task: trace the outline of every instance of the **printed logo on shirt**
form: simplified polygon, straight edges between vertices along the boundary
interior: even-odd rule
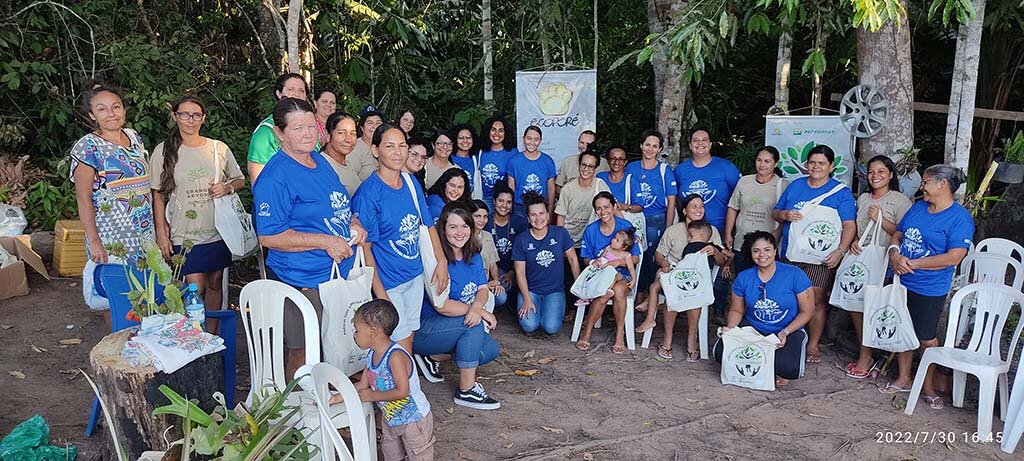
[[[401,257],[408,260],[414,260],[420,257],[419,252],[419,227],[420,221],[417,215],[412,214],[407,214],[401,221],[399,227],[400,239],[396,241],[390,239],[389,243],[393,251]]]
[[[779,304],[773,300],[766,298],[762,298],[757,301],[754,306],[754,317],[763,322],[769,324],[775,324],[781,321],[786,315],[789,310],[783,310]]]
[[[657,197],[653,192],[651,185],[643,181],[640,185],[640,190],[638,196],[641,200],[645,209],[655,204]]]
[[[926,250],[923,244],[923,237],[921,231],[915,227],[910,227],[907,230],[901,243],[901,252],[909,258],[914,259],[922,257],[929,256],[930,251]]]
[[[331,207],[334,209],[332,218],[324,218],[325,225],[336,236],[347,238],[350,236],[349,226],[352,214],[349,199],[345,194],[339,191],[335,191],[330,194]]]
[[[709,202],[717,195],[717,190],[711,189],[706,181],[699,179],[691,182],[688,188],[688,194],[697,194],[701,196],[705,204]]]
[[[460,295],[460,301],[466,304],[470,304],[474,301],[478,287],[479,287],[476,283],[472,282],[468,282],[463,288]]]
[[[263,217],[270,217],[270,207],[269,203],[265,202],[262,202],[259,207],[258,216]]]
[[[542,250],[536,254],[535,261],[541,266],[547,268],[553,263],[555,259],[555,254],[548,250]]]
[[[525,183],[523,187],[524,192],[529,192],[531,191],[540,193],[542,189],[541,188],[541,184],[540,177],[536,174],[531,173],[527,177]]]
[[[807,201],[799,201],[801,202],[797,202],[794,206],[793,209],[798,211],[800,210],[806,205]]]
[[[527,249],[528,250],[534,250],[535,248],[534,244],[532,242],[528,244]]]
[[[549,242],[549,246],[554,246],[558,244],[557,240],[555,238],[551,238]]]
[[[512,249],[512,243],[509,238],[502,237],[497,240],[496,245],[498,251],[501,255],[505,255],[509,253]]]
[[[500,177],[497,165],[493,163],[485,163],[481,168],[481,180],[484,186],[489,187],[493,187],[498,181]]]

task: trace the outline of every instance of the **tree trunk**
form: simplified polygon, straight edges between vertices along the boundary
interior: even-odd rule
[[[779,38],[776,69],[775,92],[775,99],[774,106],[783,113],[788,113],[788,106],[789,90],[788,86],[790,74],[792,55],[792,38],[787,32],[783,32]]]
[[[483,81],[484,93],[483,98],[485,102],[493,104],[493,60],[492,37],[491,10],[491,0],[482,0],[482,23],[483,65]]]
[[[314,88],[314,83],[313,79],[315,67],[315,39],[316,35],[313,21],[307,16],[302,21],[302,35],[300,40],[299,63],[300,69],[299,73],[303,76],[310,88]],[[315,96],[311,94],[307,96],[311,99]]]
[[[303,0],[289,0],[286,34],[287,40],[287,59],[288,71],[297,73],[301,71],[300,52],[300,40],[299,33],[302,22],[303,14]]]
[[[870,32],[862,28],[857,28],[857,50],[859,83],[864,84],[872,84],[888,101],[888,125],[875,137],[860,139],[859,144],[861,159],[869,159],[876,155],[896,156],[896,150],[913,147],[914,123],[913,102],[914,94],[911,61],[911,47],[909,18],[903,16],[901,28],[890,20],[878,32]],[[902,5],[906,8],[907,0],[901,0]]]
[[[683,139],[683,128],[686,111],[686,100],[689,88],[683,81],[684,65],[665,58],[663,53],[655,53],[652,59],[655,81],[655,107],[657,111],[657,128],[665,136],[664,154],[670,163],[674,163],[682,160],[687,144]],[[648,22],[651,33],[663,32],[672,21],[677,16],[688,7],[688,2],[681,0],[648,0]]]
[[[260,8],[260,33],[263,43],[268,44],[276,43],[276,53],[274,57],[274,63],[276,67],[276,73],[283,73],[286,68],[285,58],[287,46],[286,41],[284,20],[281,15],[278,0],[262,0],[263,8]]]
[[[978,77],[980,50],[983,29],[986,0],[973,0],[975,15],[970,23],[959,27],[952,79],[952,84],[946,130],[944,163],[958,167],[966,173],[969,167]]]
[[[593,62],[592,66],[596,71],[598,64],[599,42],[598,17],[598,0],[593,0],[593,32],[594,36],[593,51]]]

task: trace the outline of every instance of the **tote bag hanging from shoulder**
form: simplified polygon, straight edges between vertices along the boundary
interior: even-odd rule
[[[622,211],[622,217],[628,221],[635,228],[635,240],[641,253],[646,251],[648,246],[646,227],[646,219],[642,211],[637,213],[626,211]],[[627,205],[632,204],[630,203],[631,193],[630,183],[631,175],[626,175],[625,182],[625,196]]]
[[[440,307],[449,296],[450,290],[450,286],[446,286],[443,291],[439,294],[436,286],[431,284],[430,280],[435,270],[438,263],[435,257],[432,246],[428,227],[424,223],[423,215],[416,191],[413,185],[413,178],[407,173],[401,173],[409,190],[414,204],[421,221],[419,228],[419,249],[423,270],[423,276],[424,286],[434,307]]]
[[[472,157],[474,166],[474,171],[472,179],[472,198],[475,200],[482,200],[483,196],[483,189],[481,173],[479,162],[479,154]]]
[[[215,227],[235,259],[239,259],[251,253],[257,247],[258,242],[250,214],[246,212],[236,192],[214,199]],[[219,183],[221,170],[219,158],[218,142],[214,140],[214,183]]]
[[[668,310],[680,312],[714,304],[713,275],[706,255],[698,252],[687,255],[668,272],[659,274]]]
[[[721,381],[724,386],[730,384],[751,389],[775,391],[775,357],[776,345],[780,342],[775,334],[763,336],[752,327],[733,327],[721,335],[722,351]]]
[[[865,289],[865,306],[863,319],[862,344],[871,348],[893,352],[903,352],[918,349],[920,345],[907,306],[907,289],[902,286],[898,275],[894,275],[892,283],[883,287],[878,285],[868,285]]]
[[[877,242],[880,234],[881,225],[875,221],[871,221],[859,244],[862,250],[860,255],[847,254],[839,265],[829,301],[830,304],[852,312],[864,312],[864,291],[866,286],[873,285],[878,286],[882,285],[887,268],[885,247],[872,243],[868,245],[868,237],[873,237],[870,242]]]
[[[842,221],[836,209],[821,204],[825,199],[847,187],[840,183],[831,190],[809,202],[799,211],[803,216],[801,220],[790,224],[786,257],[789,261],[813,264],[821,264],[825,258],[839,247],[842,231]]]
[[[354,265],[346,278],[341,278],[337,263],[333,264],[331,277],[328,281],[319,284],[318,291],[323,307],[321,333],[324,361],[336,367],[348,376],[363,370],[365,361],[366,351],[357,346],[354,339],[353,320],[358,308],[373,299],[371,290],[375,268],[365,265],[362,249],[357,247]]]

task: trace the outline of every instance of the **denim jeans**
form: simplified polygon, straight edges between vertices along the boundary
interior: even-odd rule
[[[557,291],[543,296],[532,292],[527,293],[531,298],[536,310],[524,318],[520,318],[519,321],[521,327],[525,333],[531,333],[541,327],[547,334],[552,335],[557,334],[561,329],[563,322],[565,307],[565,293],[561,291]],[[523,293],[519,293],[517,308],[521,308],[524,303]]]
[[[451,317],[436,315],[422,318],[413,343],[413,352],[421,355],[452,354],[455,363],[458,368],[475,368],[493,360],[499,355],[499,347],[495,340],[484,331],[484,325],[482,321],[473,327],[468,327],[464,324],[465,316]]]
[[[655,252],[665,228],[666,218],[666,213],[655,215],[647,215],[646,218],[648,248],[644,253],[640,271],[640,277],[638,283],[639,290],[646,292],[654,280],[657,268],[654,259]]]

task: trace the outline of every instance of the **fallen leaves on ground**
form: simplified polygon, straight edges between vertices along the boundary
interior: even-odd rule
[[[535,354],[535,350],[530,350],[524,354],[523,358],[526,359],[532,358]]]
[[[61,340],[58,342],[62,345],[78,345],[82,343],[82,340],[78,338],[72,338],[68,339]]]
[[[594,461],[595,459],[593,454],[588,452],[583,454],[583,460],[586,461]]]
[[[552,362],[556,359],[555,358],[551,356],[550,356],[542,358],[536,361],[536,363],[540,365],[544,365]]]
[[[13,328],[14,325],[2,324],[0,324],[0,328],[7,330]]]
[[[531,377],[537,374],[540,370],[536,369],[529,369],[527,370],[515,370],[515,375],[520,376],[527,377]]]
[[[542,429],[546,431],[559,434],[564,433],[563,429],[544,426],[542,424],[541,429]]]
[[[25,374],[19,371],[10,371],[7,373],[17,379],[25,379]]]

